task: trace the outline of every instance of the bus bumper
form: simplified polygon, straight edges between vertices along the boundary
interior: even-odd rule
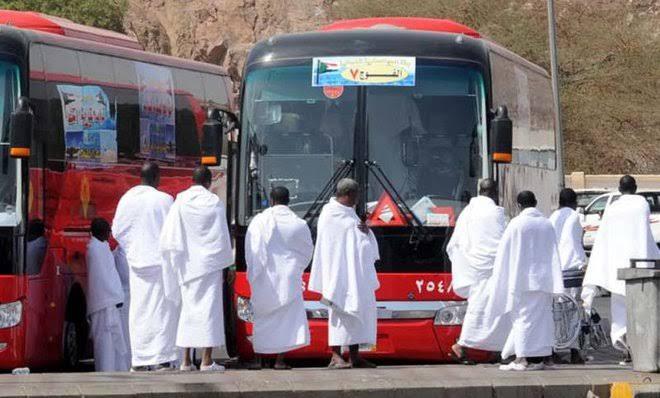
[[[20,324],[15,327],[0,329],[0,369],[10,370],[14,368],[25,366],[24,339],[24,331],[23,324]]]
[[[375,347],[362,351],[363,356],[377,360],[399,362],[417,362],[440,363],[451,362],[450,353],[451,346],[458,340],[460,333],[460,326],[442,326],[434,325],[434,319],[378,320],[377,343]],[[328,345],[328,331],[327,320],[317,319],[309,319],[311,342],[309,346],[288,353],[286,358],[295,359],[326,359],[330,357],[330,349]],[[251,359],[254,355],[251,344],[252,324],[239,319],[237,326],[237,346],[240,358],[246,360]],[[482,351],[468,350],[468,356],[475,361],[486,362],[494,359],[494,354]]]

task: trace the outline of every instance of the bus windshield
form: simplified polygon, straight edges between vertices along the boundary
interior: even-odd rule
[[[369,158],[379,165],[398,193],[423,223],[427,224],[428,214],[433,208],[444,207],[451,208],[456,215],[476,193],[477,180],[488,172],[483,170],[485,147],[485,101],[483,81],[480,73],[470,67],[418,62],[416,73],[416,85],[409,87],[368,87],[366,99]],[[384,188],[370,175],[368,198],[370,209],[381,198]]]
[[[484,175],[485,131],[485,99],[482,75],[474,68],[463,65],[449,65],[431,61],[417,60],[416,84],[411,87],[376,86],[312,87],[311,64],[303,63],[255,69],[246,76],[243,102],[242,149],[241,162],[246,178],[241,178],[239,220],[246,222],[252,216],[268,206],[268,191],[274,185],[284,185],[290,190],[290,207],[301,216],[305,214],[326,184],[347,160],[374,161],[423,223],[427,223],[428,213],[439,207],[451,208],[456,215],[476,192],[477,180]],[[354,150],[356,127],[358,92],[361,88],[366,90],[366,131],[356,133],[366,135],[368,159],[357,159]],[[372,211],[385,191],[371,173],[368,181],[367,210]]]
[[[244,114],[242,133],[242,167],[247,173],[247,186],[243,185],[243,197],[248,196],[246,218],[268,207],[268,190],[276,185],[286,186],[290,192],[290,207],[301,216],[306,212],[335,172],[345,161],[353,159],[353,135],[356,112],[357,88],[347,86],[340,95],[329,93],[318,87],[311,87],[311,67],[305,64],[259,69],[248,74],[245,81]]]
[[[17,185],[17,161],[9,157],[9,148],[10,134],[9,129],[10,121],[10,117],[16,106],[20,94],[19,77],[19,70],[16,65],[5,61],[0,61],[0,226],[14,226],[18,224],[19,218],[16,213]]]

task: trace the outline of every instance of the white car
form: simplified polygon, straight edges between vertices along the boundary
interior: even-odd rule
[[[584,231],[583,240],[583,244],[586,250],[591,250],[603,213],[607,207],[622,195],[618,192],[613,192],[601,195],[592,200],[590,204],[585,208],[580,217]],[[652,233],[655,240],[660,246],[660,191],[652,191],[645,190],[636,192],[646,199],[650,206],[651,214],[650,220]]]

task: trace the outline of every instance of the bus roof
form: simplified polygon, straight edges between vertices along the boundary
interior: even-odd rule
[[[417,17],[381,17],[379,18],[371,18],[353,19],[337,21],[321,28],[322,31],[327,31],[357,29],[384,29],[391,28],[435,32],[440,32],[460,34],[464,34],[476,38],[481,38],[480,34],[476,31],[466,26],[448,19],[423,18]]]
[[[156,64],[164,66],[186,69],[220,75],[228,75],[225,69],[217,65],[195,61],[129,48],[59,35],[40,31],[21,29],[17,29],[13,27],[0,25],[0,47],[20,45],[26,46],[30,43],[41,43],[58,47],[84,51],[144,62]],[[11,45],[9,41],[14,42]]]
[[[138,50],[143,50],[136,38],[113,31],[91,27],[75,23],[67,19],[52,16],[36,12],[4,10],[0,10],[0,24],[10,25],[18,28],[49,33],[86,40]]]
[[[277,60],[298,59],[327,56],[365,55],[394,56],[408,56],[449,59],[479,63],[486,69],[488,64],[487,48],[483,40],[464,35],[432,31],[393,29],[349,29],[343,30],[319,31],[275,36],[257,43],[250,52],[246,64],[248,68],[253,64]]]

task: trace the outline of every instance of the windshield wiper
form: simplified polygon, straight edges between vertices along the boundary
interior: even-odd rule
[[[396,206],[398,210],[404,217],[412,230],[410,237],[410,243],[415,244],[419,243],[420,240],[429,240],[430,236],[426,228],[405,201],[376,161],[365,160],[365,164],[370,172],[371,172],[387,194],[388,194]]]
[[[303,217],[307,222],[310,227],[315,219],[319,216],[323,205],[329,198],[338,181],[349,175],[353,168],[354,162],[353,160],[344,160],[341,166],[337,168],[331,177],[324,186],[319,194]]]

